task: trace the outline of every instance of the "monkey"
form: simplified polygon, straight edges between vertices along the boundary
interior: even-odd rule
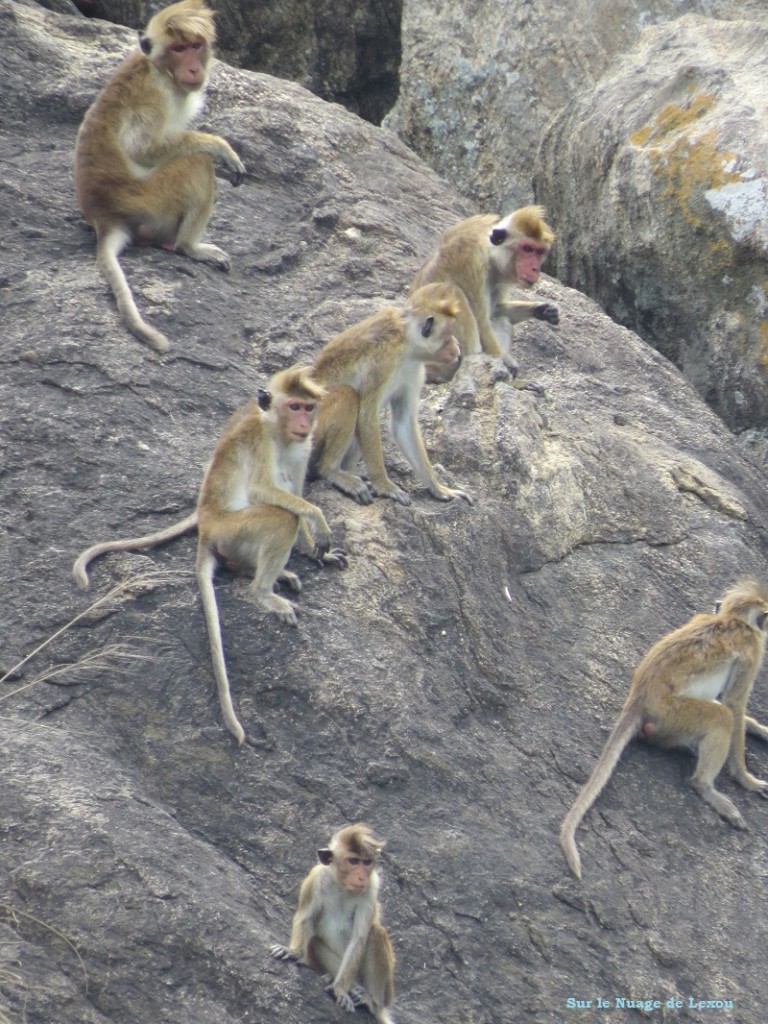
[[[153,244],[229,271],[229,256],[217,246],[200,241],[212,213],[216,190],[213,160],[222,160],[235,187],[244,180],[245,166],[227,141],[216,135],[184,129],[203,106],[215,33],[213,14],[201,0],[182,0],[154,14],[139,40],[139,48],[129,55],[101,91],[83,119],[76,141],[74,174],[76,195],[82,214],[95,230],[97,241],[97,264],[112,290],[125,323],[135,336],[160,353],[170,349],[168,338],[141,318],[118,258],[129,242]]]
[[[727,590],[715,613],[700,613],[655,643],[641,660],[634,673],[627,699],[592,773],[562,823],[559,842],[572,873],[581,879],[581,862],[574,838],[577,827],[608,781],[624,749],[635,735],[663,747],[694,747],[699,755],[691,781],[694,790],[735,828],[746,829],[744,819],[732,801],[714,787],[714,781],[727,760],[729,773],[743,788],[766,795],[768,784],[748,772],[745,761],[745,730],[768,741],[768,728],[745,714],[753,683],[763,661],[768,621],[768,588],[752,579],[742,578]]]
[[[225,726],[241,745],[246,735],[233,707],[225,660],[213,579],[218,563],[236,571],[253,571],[250,596],[261,609],[294,626],[297,622],[297,605],[273,591],[276,583],[283,582],[296,593],[302,589],[298,575],[285,569],[291,551],[298,539],[300,549],[324,565],[347,566],[346,552],[330,546],[330,529],[320,508],[301,497],[319,403],[325,393],[305,366],[295,366],[277,373],[271,380],[269,390],[232,417],[219,440],[204,475],[195,512],[165,529],[142,537],[102,542],[83,551],[74,564],[73,574],[80,587],[88,587],[87,567],[92,559],[108,551],[149,549],[198,528],[196,571],[208,633],[219,700]]]
[[[328,392],[322,402],[310,466],[310,478],[321,477],[363,505],[372,503],[374,495],[385,496],[407,506],[412,498],[389,479],[384,462],[379,418],[382,407],[389,406],[392,435],[412,468],[434,497],[444,501],[461,498],[473,505],[473,499],[461,489],[447,487],[438,480],[425,449],[417,418],[419,397],[424,379],[424,363],[452,364],[461,354],[453,330],[459,303],[454,289],[444,284],[431,284],[413,293],[402,307],[388,306],[337,335],[323,347],[313,362],[313,376]],[[370,484],[350,471],[361,454],[367,468]]]
[[[541,264],[555,239],[553,231],[543,220],[545,212],[541,206],[527,206],[501,219],[494,215],[477,215],[461,221],[443,232],[436,250],[416,273],[409,292],[431,282],[444,282],[454,285],[460,291],[461,303],[457,319],[457,331],[463,357],[483,353],[503,358],[515,379],[519,370],[510,353],[512,325],[532,317],[555,325],[559,323],[558,307],[550,303],[508,299],[511,287],[530,288],[539,280]],[[435,382],[452,377],[452,367],[429,365],[427,378]],[[541,391],[540,386],[519,379],[515,385]]]
[[[379,1024],[394,1024],[389,1010],[394,998],[394,956],[388,932],[380,923],[379,882],[377,863],[384,842],[375,838],[367,825],[356,823],[342,828],[333,835],[329,846],[318,851],[319,863],[312,868],[301,884],[297,908],[293,920],[289,946],[273,945],[270,952],[274,958],[296,960],[326,975],[327,990],[333,994],[338,1005],[351,1012],[359,1005],[366,1005]]]

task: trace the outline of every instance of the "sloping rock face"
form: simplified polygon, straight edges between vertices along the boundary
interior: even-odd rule
[[[547,388],[543,398],[513,389],[499,366],[481,359],[466,364],[452,383],[428,391],[421,405],[432,461],[475,496],[475,505],[437,503],[418,488],[399,454],[386,448],[394,479],[414,493],[409,508],[382,501],[362,509],[322,484],[309,489],[351,557],[347,571],[321,570],[296,558],[304,583],[298,629],[275,623],[244,600],[242,582],[223,575],[217,586],[233,691],[249,740],[238,750],[220,725],[193,568],[193,538],[148,555],[108,556],[93,566],[91,594],[77,592],[69,574],[78,550],[99,539],[159,528],[190,511],[211,445],[229,414],[279,367],[310,356],[339,329],[400,296],[442,227],[469,212],[457,196],[395,138],[283,81],[218,65],[202,124],[230,138],[250,170],[239,190],[223,182],[208,236],[233,255],[229,276],[171,253],[132,250],[123,261],[143,312],[175,342],[162,359],[128,336],[95,269],[93,238],[74,206],[70,169],[75,132],[86,106],[132,41],[128,31],[0,0],[4,52],[0,91],[19,100],[0,109],[2,372],[0,376],[0,565],[5,583],[1,660],[9,669],[120,581],[144,578],[80,618],[2,683],[3,798],[0,834],[0,1005],[9,1019],[37,1024],[229,1024],[342,1020],[315,975],[269,959],[269,944],[286,939],[298,883],[334,827],[362,818],[387,838],[382,899],[397,954],[397,1021],[560,1023],[591,1000],[580,1019],[633,1020],[623,1001],[679,1001],[671,1021],[764,1024],[766,916],[763,912],[768,805],[722,779],[752,827],[736,833],[689,790],[690,757],[633,747],[579,835],[586,870],[582,885],[568,877],[555,842],[559,821],[590,768],[622,701],[632,667],[654,639],[710,604],[739,572],[768,576],[765,478],[672,365],[573,289],[545,280],[539,293],[561,306],[561,325],[529,324],[520,330],[516,354],[524,372]],[[768,775],[768,750],[750,740],[748,757],[755,774]],[[768,719],[763,677],[751,701],[754,715]],[[729,1014],[698,1005],[703,1000],[734,1002]],[[112,656],[88,669],[84,655]]]
[[[399,99],[384,122],[460,191],[486,209],[504,212],[531,201],[534,159],[545,127],[569,102],[589,92],[615,59],[634,46],[643,27],[670,22],[689,11],[713,18],[753,18],[766,24],[766,9],[761,0],[575,0],[566,4],[531,3],[526,0],[509,0],[503,4],[484,4],[463,0],[405,0],[402,23],[402,56]]]
[[[717,22],[691,16],[646,32],[640,46],[589,95],[575,100],[549,128],[541,148],[537,192],[561,230],[555,261],[558,277],[590,293],[617,319],[633,328],[677,363],[700,392],[735,430],[768,425],[768,163],[763,142],[768,115],[766,90],[768,27],[754,22]]]

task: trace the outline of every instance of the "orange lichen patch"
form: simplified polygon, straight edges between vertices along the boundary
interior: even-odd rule
[[[695,230],[703,225],[700,200],[703,192],[743,180],[735,169],[736,153],[718,148],[716,127],[703,128],[695,126],[714,106],[717,97],[712,93],[694,93],[691,85],[691,95],[685,104],[667,103],[649,124],[630,134],[629,141],[632,145],[645,150],[653,172],[662,183],[661,195],[674,203],[679,209],[686,223]],[[729,243],[717,242],[712,251],[712,258],[718,263],[726,256],[725,248]]]

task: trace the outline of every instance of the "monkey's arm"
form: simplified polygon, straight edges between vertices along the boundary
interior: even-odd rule
[[[417,418],[418,392],[413,388],[411,392],[402,393],[391,400],[391,426],[393,435],[401,450],[413,468],[418,478],[429,490],[432,495],[440,500],[447,501],[456,498],[462,498],[472,505],[474,500],[463,490],[450,488],[440,483],[432,466],[424,445]]]
[[[553,325],[559,324],[559,309],[555,304],[535,302],[523,300],[510,300],[498,304],[497,310],[507,318],[511,324],[516,324],[528,319],[533,318],[545,321]]]
[[[760,662],[759,657],[749,658],[741,656],[736,659],[728,680],[721,700],[733,713],[733,728],[728,758],[728,768],[730,775],[746,789],[768,794],[768,783],[751,774],[746,767],[745,732],[747,728],[746,707]]]
[[[384,461],[378,403],[375,396],[362,397],[360,404],[357,425],[357,438],[362,456],[367,469],[371,485],[376,494],[390,498],[404,505],[411,504],[410,496],[392,482],[388,476]]]
[[[302,523],[307,523],[315,538],[315,546],[322,552],[327,552],[330,546],[330,530],[322,511],[315,505],[301,497],[293,494],[286,490],[264,482],[250,484],[248,495],[250,505],[272,505],[293,513],[298,517]]]
[[[147,144],[131,153],[135,160],[145,166],[152,167],[178,157],[206,154],[215,160],[220,160],[226,167],[229,172],[231,183],[236,186],[242,183],[246,173],[245,166],[227,141],[218,135],[196,131],[184,131],[176,135],[160,141],[156,139],[147,140]]]
[[[372,924],[376,895],[372,893],[370,902],[364,906],[356,909],[351,937],[343,956],[332,985],[333,992],[339,1004],[346,1006],[349,999],[349,990],[358,973]]]

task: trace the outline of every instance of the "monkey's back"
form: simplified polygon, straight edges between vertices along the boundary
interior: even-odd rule
[[[398,309],[394,307],[384,307],[376,313],[343,331],[324,346],[313,363],[313,378],[325,387],[330,388],[347,384],[359,392],[365,382],[367,390],[375,388],[380,380],[389,375],[396,348],[402,343],[403,319]]]

